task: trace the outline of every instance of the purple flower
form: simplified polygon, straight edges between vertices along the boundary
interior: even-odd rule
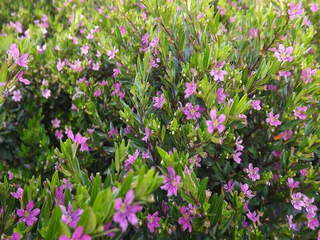
[[[43,97],[47,99],[51,96],[51,90],[49,89],[43,89],[41,92]]]
[[[292,1],[289,5],[288,14],[290,18],[290,20],[292,20],[296,18],[296,17],[299,18],[301,17],[304,11],[302,6],[302,2],[301,1],[297,4],[296,4],[293,2]]]
[[[28,225],[26,226],[31,226],[38,220],[37,217],[40,213],[40,209],[38,208],[33,209],[34,207],[34,203],[31,199],[27,205],[25,210],[23,209],[18,209],[17,211],[17,215],[20,217],[19,222],[24,222]]]
[[[55,118],[56,119],[51,120],[52,127],[55,128],[59,128],[60,126],[61,121],[59,119]]]
[[[78,222],[80,219],[80,217],[83,212],[83,210],[81,209],[77,209],[74,211],[72,211],[72,205],[69,201],[68,208],[67,210],[65,206],[60,205],[60,207],[62,211],[62,215],[61,219],[63,223],[68,224],[71,228],[75,229]]]
[[[71,130],[67,130],[67,133],[66,131],[68,138],[69,138],[75,143],[79,145],[80,145],[80,150],[81,152],[88,151],[89,151],[89,148],[86,142],[87,142],[88,138],[84,137],[79,133],[78,132],[74,138],[74,136],[73,132]]]
[[[107,222],[104,226],[104,231],[107,233],[105,235],[109,237],[114,237],[115,236],[115,232],[109,232],[112,227],[112,223],[110,221],[108,224]]]
[[[156,109],[161,109],[166,102],[165,98],[163,93],[159,92],[157,92],[157,96],[153,96],[153,107],[158,108]]]
[[[58,128],[55,132],[55,134],[56,138],[60,140],[61,139],[63,138],[63,131],[62,130],[58,130]]]
[[[315,218],[308,218],[308,220],[307,225],[309,229],[310,227],[310,229],[314,230],[319,227],[319,222],[317,217],[313,217]]]
[[[129,171],[134,162],[136,161],[139,156],[139,150],[137,149],[134,154],[135,155],[128,155],[128,159],[125,162],[125,167],[126,171]]]
[[[197,103],[194,107],[191,103],[187,103],[183,108],[181,105],[180,109],[182,113],[183,112],[186,117],[187,120],[196,120],[201,117],[201,113],[198,111],[200,111],[200,107]]]
[[[307,118],[306,112],[308,108],[305,106],[300,106],[295,109],[294,110],[294,116],[299,119],[304,120]]]
[[[293,132],[292,130],[288,130],[281,132],[279,135],[281,138],[282,139],[285,141],[289,140],[292,136]]]
[[[218,88],[217,93],[218,103],[221,104],[223,103],[227,96],[227,93],[226,95],[223,88]]]
[[[196,93],[197,86],[194,80],[190,83],[186,83],[186,90],[184,91],[185,95],[184,98],[188,98],[194,94]]]
[[[298,188],[299,186],[299,181],[297,181],[295,182],[293,178],[288,178],[287,181],[287,186],[291,189]]]
[[[293,47],[284,48],[286,47],[282,44],[281,43],[276,51],[275,49],[275,57],[277,57],[277,59],[281,62],[289,62],[293,61],[293,57],[291,55],[293,51]]]
[[[13,90],[12,100],[16,102],[20,102],[22,98],[22,96],[20,90],[15,90],[14,92]]]
[[[158,211],[157,211],[151,215],[148,212],[147,219],[147,226],[149,230],[149,231],[153,233],[155,230],[155,228],[159,228],[160,226],[160,217],[158,217]]]
[[[291,72],[289,71],[279,71],[278,76],[281,77],[290,77],[291,76]]]
[[[115,83],[114,83],[112,87],[113,89],[112,93],[110,94],[113,96],[118,96],[120,98],[124,98],[125,94],[125,93],[124,89],[122,92],[121,87],[122,89],[122,84],[119,82]]]
[[[108,50],[107,53],[109,60],[113,59],[114,58],[116,53],[118,53],[119,50],[117,49],[111,49],[113,50]]]
[[[180,208],[180,211],[182,215],[183,216],[179,217],[178,222],[181,226],[182,224],[183,231],[186,231],[188,229],[189,232],[192,232],[191,219],[191,213],[189,208],[184,206]]]
[[[28,60],[29,55],[27,54],[22,54],[20,57],[20,54],[19,49],[18,49],[16,44],[12,44],[9,49],[8,54],[11,58],[12,57],[16,64],[22,67],[27,67],[29,62],[29,58]]]
[[[307,83],[305,84],[310,83],[313,81],[313,75],[314,77],[316,73],[316,69],[307,68],[303,70],[302,69],[301,76],[300,78],[305,82],[303,83]]]
[[[16,192],[11,192],[11,194],[14,198],[18,199],[22,199],[23,195],[23,191],[24,192],[22,188],[19,187]]]
[[[56,187],[55,192],[55,201],[56,205],[64,205],[64,190],[63,186],[59,186],[61,187]]]
[[[195,155],[189,159],[189,163],[190,163],[196,166],[197,167],[201,167],[201,156],[200,158],[199,154],[197,154]]]
[[[291,230],[298,231],[298,225],[294,223],[293,222],[293,216],[291,215],[289,215],[287,216],[288,222],[289,227]]]
[[[259,222],[259,217],[260,219],[259,213],[258,215],[256,211],[252,212],[249,211],[246,215],[253,223],[255,223]]]
[[[208,126],[208,131],[209,133],[213,133],[216,128],[220,134],[221,133],[225,130],[225,126],[222,123],[226,120],[226,116],[223,114],[221,114],[218,118],[216,109],[214,109],[210,111],[210,114],[211,120],[207,120],[206,122],[207,128]]]
[[[61,59],[58,59],[57,66],[57,70],[60,72],[64,67],[66,63],[64,62],[66,61],[61,61]]]
[[[237,163],[240,164],[242,160],[241,158],[242,152],[234,152],[233,156],[233,160]]]
[[[75,231],[70,239],[69,237],[68,237],[64,235],[59,237],[59,240],[91,240],[91,237],[90,236],[83,233],[83,229],[82,226],[79,226]]]
[[[145,128],[144,137],[143,136],[142,141],[146,142],[146,144],[148,140],[151,135],[151,132],[149,128]]]
[[[261,110],[261,105],[260,107],[261,101],[259,100],[253,100],[251,105],[253,109],[258,110],[258,111]]]
[[[161,186],[161,190],[162,189],[167,191],[167,196],[173,196],[173,195],[177,196],[178,185],[179,186],[181,182],[181,177],[178,175],[176,175],[174,170],[172,167],[168,167],[169,177],[167,176],[165,176],[164,183],[165,184]]]
[[[266,120],[267,123],[272,126],[277,126],[281,125],[281,121],[279,119],[279,114],[274,115],[273,112],[269,112],[268,114],[268,118]]]
[[[245,196],[251,199],[252,198],[255,196],[249,188],[249,185],[247,184],[241,184],[240,182],[240,187],[241,191],[245,194]]]
[[[21,240],[22,236],[21,237],[20,233],[16,232],[15,231],[9,239],[12,240]]]
[[[142,206],[138,205],[132,205],[132,203],[134,199],[134,194],[133,190],[129,190],[126,195],[124,201],[120,198],[116,199],[115,204],[115,210],[118,211],[114,214],[113,219],[115,222],[119,223],[121,228],[122,232],[125,232],[128,226],[128,222],[129,222],[133,225],[135,225],[139,222],[136,216],[136,213],[141,211],[142,210]]]
[[[299,210],[303,209],[301,208],[305,206],[305,204],[303,200],[302,201],[303,194],[302,194],[299,192],[292,194],[291,197],[291,203],[295,209]]]
[[[225,184],[224,185],[224,189],[228,192],[232,192],[234,188],[235,184],[235,182],[231,179]]]
[[[259,172],[259,168],[255,167],[253,167],[252,163],[249,163],[249,165],[247,169],[244,170],[248,173],[248,177],[253,181],[259,180],[260,178]]]
[[[311,2],[310,7],[311,12],[317,12],[319,9],[319,5],[316,3],[312,3]]]
[[[210,75],[215,78],[213,79],[218,82],[219,82],[224,80],[224,76],[228,74],[228,72],[223,70],[221,70],[225,64],[224,60],[223,62],[219,63],[218,62],[216,63],[215,64],[213,68],[210,72]]]
[[[23,71],[20,71],[17,76],[18,81],[21,82],[26,85],[30,85],[32,83],[27,79],[23,78],[23,73],[24,75]]]

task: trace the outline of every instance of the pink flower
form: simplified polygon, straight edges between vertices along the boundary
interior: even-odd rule
[[[308,108],[305,106],[300,106],[295,109],[294,110],[294,116],[299,119],[304,120],[307,118],[306,112]]]
[[[75,231],[70,239],[69,237],[68,237],[64,235],[59,237],[59,240],[91,240],[91,237],[90,236],[83,233],[83,227],[81,226],[79,226]]]
[[[22,199],[23,195],[23,191],[24,192],[22,188],[19,187],[16,192],[11,192],[11,194],[14,198],[18,199]]]
[[[240,164],[242,160],[241,158],[242,152],[234,152],[233,156],[233,160],[237,163]]]
[[[235,184],[235,182],[231,179],[225,184],[224,183],[224,188],[228,193],[229,191],[229,193],[233,191]]]
[[[114,77],[114,78],[121,74],[121,70],[119,68],[115,68],[113,69],[113,73],[112,77]]]
[[[47,99],[51,96],[51,90],[49,89],[45,89],[41,91],[43,97]]]
[[[79,133],[78,132],[74,138],[74,136],[72,131],[71,130],[67,130],[67,137],[69,138],[75,143],[79,145],[80,145],[80,150],[81,152],[88,151],[89,151],[89,150],[88,146],[86,142],[87,142],[88,138],[84,137]]]
[[[94,92],[94,96],[97,97],[101,96],[102,94],[102,90],[99,88],[97,88]]]
[[[314,77],[316,73],[316,69],[312,70],[311,68],[307,68],[307,69],[302,70],[301,74],[301,78],[304,82],[305,84],[310,83],[313,81],[313,75]]]
[[[285,141],[289,140],[290,139],[291,139],[293,133],[292,130],[288,130],[284,131],[279,134],[281,138]]]
[[[145,128],[144,137],[143,136],[142,141],[146,142],[147,144],[149,137],[150,139],[151,133],[151,132],[149,128]]]
[[[106,234],[105,235],[112,238],[113,237],[115,236],[115,232],[111,232],[110,230],[111,227],[112,229],[112,224],[110,221],[108,224],[107,222],[104,226],[104,232],[106,232]],[[108,232],[109,230],[110,232]]]
[[[58,128],[55,132],[55,134],[56,138],[60,140],[61,139],[63,138],[63,131],[62,130],[58,130]]]
[[[197,86],[194,80],[190,83],[186,83],[186,90],[184,91],[185,95],[184,98],[188,98],[194,94],[196,93]]]
[[[224,76],[228,74],[228,72],[223,70],[221,70],[225,64],[224,60],[223,62],[219,63],[218,62],[216,63],[215,64],[213,68],[210,73],[211,76],[215,78],[213,79],[218,82],[222,81],[224,80]]]
[[[199,154],[197,154],[195,155],[189,159],[189,163],[190,163],[196,166],[197,167],[201,167],[201,156],[200,158]]]
[[[58,59],[57,66],[57,70],[60,72],[64,67],[66,63],[64,62],[66,61],[61,61],[61,59]]]
[[[177,196],[177,191],[179,186],[181,182],[181,177],[178,175],[176,175],[174,170],[172,167],[168,167],[167,169],[169,173],[169,177],[167,176],[165,176],[164,183],[165,184],[161,186],[161,190],[162,189],[167,191],[167,196]]]
[[[90,47],[89,45],[85,45],[80,48],[82,56],[83,55],[87,55]]]
[[[34,203],[31,199],[27,205],[25,210],[23,209],[18,209],[17,211],[17,215],[20,217],[19,222],[24,222],[28,225],[26,226],[31,226],[38,220],[37,217],[40,213],[40,209],[38,208],[33,209],[34,207]]]
[[[291,203],[295,209],[300,210],[302,210],[302,207],[306,206],[305,205],[303,200],[302,199],[303,195],[299,192],[292,194],[291,197]]]
[[[178,223],[183,226],[182,227],[183,231],[186,231],[188,229],[189,232],[192,232],[191,217],[191,212],[189,208],[184,206],[180,208],[180,211],[182,216],[180,218],[179,216]]]
[[[22,33],[23,31],[23,27],[21,23],[17,21],[18,22],[9,22],[8,26],[12,28],[14,28],[17,33]]]
[[[302,6],[302,2],[301,1],[297,4],[296,4],[293,2],[292,1],[289,5],[288,14],[290,18],[290,20],[292,20],[296,18],[296,17],[299,18],[301,17],[304,11]]]
[[[56,205],[64,205],[64,189],[66,189],[62,186],[58,187],[56,187],[55,192],[55,201]]]
[[[319,9],[319,5],[316,3],[311,3],[310,6],[310,10],[313,12],[317,12]]]
[[[129,171],[134,162],[138,159],[139,155],[139,150],[137,149],[134,154],[135,155],[128,155],[128,159],[126,160],[125,161],[125,167],[126,171]]]
[[[268,118],[266,120],[267,123],[272,126],[277,126],[281,125],[281,121],[279,119],[279,114],[274,115],[273,112],[269,112],[268,114]]]
[[[115,136],[118,135],[118,131],[117,128],[112,127],[108,133],[109,137]]]
[[[309,229],[310,227],[310,229],[314,230],[319,227],[319,222],[317,217],[313,217],[315,218],[308,218],[308,222],[307,223]]]
[[[180,109],[185,115],[187,120],[196,120],[201,117],[201,113],[199,112],[200,108],[200,107],[197,103],[194,107],[191,103],[187,103],[184,108],[181,105]]]
[[[283,44],[280,44],[278,48],[278,49],[275,50],[275,57],[277,57],[277,59],[281,62],[289,62],[293,61],[293,57],[291,55],[293,51],[293,47],[291,47],[285,48]]]
[[[138,220],[136,216],[136,213],[141,211],[142,210],[142,206],[138,205],[133,205],[132,203],[134,199],[134,194],[133,190],[129,190],[126,195],[124,201],[120,198],[116,199],[115,204],[115,208],[116,212],[113,217],[113,220],[120,225],[122,232],[125,232],[128,226],[128,222],[132,224],[132,225],[136,225],[138,222]]]
[[[97,63],[93,63],[92,66],[92,70],[97,71],[100,69],[100,62],[95,62]]]
[[[59,119],[55,118],[56,119],[51,120],[52,127],[55,128],[59,128],[60,126],[61,121]]]
[[[261,105],[260,107],[261,101],[259,100],[253,100],[251,104],[252,108],[258,111],[261,110]]]
[[[157,211],[151,215],[148,212],[147,219],[147,226],[149,230],[149,231],[153,233],[155,230],[155,228],[159,228],[160,226],[160,217],[158,217],[158,211]]]
[[[111,49],[113,50],[109,50],[108,49],[107,54],[109,58],[110,61],[112,59],[116,56],[114,55],[120,51],[117,49]]]
[[[255,223],[259,222],[259,216],[260,218],[259,213],[258,215],[256,211],[252,212],[249,211],[246,215],[253,223]]]
[[[22,54],[20,57],[20,54],[19,49],[18,49],[16,44],[12,44],[8,52],[9,57],[12,57],[16,64],[22,67],[27,67],[29,62],[29,55],[27,54]]]
[[[32,83],[27,79],[24,79],[23,76],[24,73],[21,71],[20,71],[17,76],[18,81],[24,83],[22,84],[28,85]]]
[[[226,95],[223,88],[218,88],[217,92],[218,102],[220,104],[222,104],[226,98],[227,97],[227,93]]]
[[[113,89],[112,93],[110,94],[113,96],[118,96],[120,98],[124,98],[125,94],[125,91],[120,89],[122,88],[122,84],[119,82],[115,83],[114,83],[112,87]]]
[[[253,167],[252,163],[250,163],[247,169],[244,170],[248,173],[248,177],[253,181],[259,180],[260,178],[259,172],[259,168],[255,167]]]
[[[21,233],[16,232],[15,231],[9,239],[12,240],[21,240],[22,238],[23,237],[19,234]]]
[[[166,102],[165,98],[163,93],[159,92],[157,92],[157,96],[153,96],[153,107],[158,108],[156,109],[161,109]]]
[[[291,72],[289,71],[279,71],[278,76],[281,77],[290,77],[291,76]]]
[[[256,38],[258,35],[258,29],[254,28],[252,28],[249,30],[249,34],[251,38]]]
[[[208,131],[209,133],[213,133],[216,128],[220,134],[221,133],[225,130],[225,126],[222,123],[226,120],[226,116],[223,114],[222,114],[219,116],[217,116],[217,112],[216,109],[214,109],[210,111],[210,114],[211,120],[207,120],[206,122],[207,128],[208,126]]]
[[[294,179],[292,178],[288,178],[287,181],[287,185],[290,189],[294,189],[299,187],[299,181],[294,181]]]
[[[13,90],[13,94],[12,97],[13,101],[18,102],[20,102],[22,98],[20,90],[15,90],[14,92]]]
[[[306,167],[305,169],[302,169],[299,171],[302,176],[307,176],[309,171]]]
[[[76,209],[74,212],[72,209],[72,205],[69,201],[68,208],[67,210],[65,206],[60,205],[60,207],[62,211],[62,216],[61,218],[62,222],[68,225],[72,228],[75,229],[78,222],[80,219],[80,217],[83,212],[83,210],[81,209]]]
[[[79,60],[75,60],[74,63],[69,63],[69,65],[73,71],[77,72],[81,72],[83,71],[82,62]]]
[[[252,198],[255,196],[249,188],[249,185],[247,184],[241,184],[240,182],[240,187],[241,191],[245,194],[245,196],[251,199]]]

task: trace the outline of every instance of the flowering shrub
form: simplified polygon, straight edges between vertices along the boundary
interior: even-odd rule
[[[311,0],[293,1],[209,0],[133,0],[93,1],[85,0],[27,1],[2,0],[0,4],[1,52],[0,85],[0,239],[70,239],[74,240],[109,239],[320,239],[319,213],[320,97],[320,2]]]

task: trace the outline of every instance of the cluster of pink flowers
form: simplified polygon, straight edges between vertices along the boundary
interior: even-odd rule
[[[202,110],[198,104],[197,104],[193,106],[192,103],[188,103],[183,107],[181,106],[180,108],[181,112],[185,115],[187,120],[196,120],[200,118],[201,116],[201,112],[203,109]]]
[[[242,160],[241,161],[241,157],[244,147],[242,144],[242,138],[241,140],[239,136],[236,139],[235,146],[236,144],[236,148],[233,154],[233,160],[238,164],[240,164]]]
[[[164,94],[158,91],[157,94],[157,96],[153,96],[153,107],[158,108],[156,109],[161,109],[164,105],[166,102]]]
[[[29,55],[25,53],[25,54],[20,55],[20,52],[16,44],[12,44],[9,49],[8,54],[9,58],[12,58],[16,64],[22,67],[28,67],[29,61]]]

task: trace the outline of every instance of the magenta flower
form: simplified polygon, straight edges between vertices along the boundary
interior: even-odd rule
[[[241,191],[245,194],[245,196],[251,199],[252,198],[255,196],[249,188],[249,185],[247,184],[241,184],[240,182],[240,187]]]
[[[258,29],[254,28],[252,28],[249,30],[249,34],[251,38],[256,38],[258,35]]]
[[[112,59],[116,56],[114,55],[120,51],[117,49],[111,49],[113,50],[109,50],[108,49],[107,54],[110,61]]]
[[[61,219],[63,223],[68,224],[71,228],[75,229],[78,222],[80,219],[80,217],[83,212],[83,210],[81,209],[77,209],[74,211],[72,211],[72,205],[69,201],[68,208],[67,210],[65,206],[60,205],[60,207],[62,211],[62,215]]]
[[[201,167],[201,160],[202,160],[200,156],[198,155],[200,154],[197,154],[195,155],[189,159],[189,163],[191,163],[191,164],[196,166],[197,167]]]
[[[294,116],[299,119],[304,120],[307,118],[306,112],[308,108],[305,106],[300,106],[295,109],[294,110]]]
[[[174,169],[172,167],[168,167],[167,169],[169,173],[169,177],[167,176],[165,176],[164,183],[165,184],[161,186],[161,190],[162,189],[167,191],[167,196],[177,196],[177,191],[179,186],[181,182],[181,177],[175,173]]]
[[[299,18],[301,17],[304,11],[302,6],[302,2],[301,1],[297,4],[296,4],[293,2],[292,1],[289,5],[288,14],[290,18],[290,20],[292,20],[296,18],[296,17]]]
[[[315,218],[308,218],[308,220],[307,224],[308,228],[312,229],[313,230],[317,230],[315,229],[319,227],[319,222],[317,217],[313,217]]]
[[[229,193],[233,191],[235,184],[235,182],[231,179],[225,184],[224,183],[224,188],[228,193],[229,191]]]
[[[291,189],[298,188],[299,186],[299,181],[294,181],[294,179],[292,178],[288,178],[287,181],[287,186]]]
[[[22,238],[23,237],[19,234],[21,233],[16,232],[15,231],[9,239],[12,240],[21,240]]]
[[[62,186],[58,187],[56,187],[55,192],[55,201],[56,205],[64,205],[64,189],[66,189]]]
[[[317,12],[319,9],[319,5],[316,3],[312,3],[311,2],[310,7],[311,12]]]
[[[291,76],[291,72],[289,71],[279,71],[278,76],[281,77],[290,77]]]
[[[58,140],[62,139],[64,135],[63,136],[63,131],[62,130],[58,130],[58,128],[55,132],[55,135]]]
[[[266,120],[267,123],[272,126],[277,126],[281,125],[282,122],[279,119],[279,114],[274,115],[273,112],[269,112],[268,114],[268,118]]]
[[[139,156],[139,150],[137,149],[134,154],[135,155],[128,155],[128,158],[129,159],[125,160],[125,167],[126,171],[129,171],[134,162],[136,161]]]
[[[304,201],[302,200],[303,194],[299,192],[292,194],[291,197],[291,203],[294,208],[298,210],[301,210],[305,205]]]
[[[141,211],[142,210],[142,206],[138,205],[132,205],[132,203],[134,199],[134,194],[133,190],[129,190],[126,195],[124,201],[120,198],[116,199],[115,204],[115,210],[118,211],[114,214],[113,219],[116,222],[120,225],[122,232],[125,232],[128,226],[128,222],[129,222],[133,225],[135,225],[139,222],[136,216],[136,213]]]
[[[14,92],[13,90],[12,100],[16,102],[20,102],[22,98],[22,96],[20,90],[15,90]]]
[[[22,188],[19,187],[16,192],[11,192],[11,194],[14,198],[18,199],[22,199],[23,195],[23,191],[24,192]]]
[[[197,103],[194,107],[191,103],[188,103],[184,106],[186,107],[180,107],[181,112],[183,112],[186,117],[187,120],[196,120],[201,117],[201,113],[199,112],[200,108],[200,107]]]
[[[214,109],[210,111],[210,114],[211,120],[207,120],[206,122],[207,128],[208,126],[208,131],[209,133],[213,133],[216,128],[220,134],[221,133],[225,130],[225,126],[222,123],[226,120],[226,116],[223,114],[221,114],[218,118],[216,109]]]
[[[240,164],[242,160],[241,158],[242,152],[234,152],[233,155],[233,159],[236,163]]]
[[[59,119],[55,118],[56,119],[51,120],[52,127],[55,128],[59,128],[60,126],[61,121]]]
[[[244,170],[248,173],[248,177],[253,181],[259,180],[260,178],[259,172],[259,168],[255,167],[253,167],[252,163],[249,163],[249,165],[247,169]]]
[[[226,95],[223,88],[218,88],[217,93],[218,103],[221,104],[223,103],[227,96],[227,93]]]
[[[158,217],[158,211],[157,211],[151,215],[148,212],[147,219],[147,226],[149,230],[149,231],[153,233],[155,230],[155,228],[159,228],[160,226],[160,217]]]
[[[37,217],[40,213],[40,209],[38,208],[33,209],[34,207],[34,203],[31,199],[27,205],[25,210],[23,209],[18,209],[17,211],[17,215],[20,217],[19,222],[24,222],[28,225],[26,226],[31,226],[38,220]]]
[[[178,222],[181,226],[182,224],[183,231],[186,231],[188,229],[189,232],[192,232],[191,217],[191,212],[189,208],[184,206],[180,208],[180,211],[182,215],[183,216],[179,217]]]
[[[81,226],[79,226],[75,231],[70,239],[69,237],[68,237],[64,235],[59,237],[59,240],[91,240],[91,237],[90,236],[83,233],[83,227]]]
[[[29,55],[27,54],[22,54],[20,57],[20,54],[19,49],[18,49],[16,44],[12,44],[8,52],[9,57],[10,57],[16,62],[14,63],[22,67],[27,67],[29,62]]]
[[[151,132],[149,128],[145,128],[144,137],[143,136],[142,141],[146,142],[146,144],[151,135]]]
[[[293,61],[293,57],[291,55],[293,51],[293,47],[291,47],[285,48],[283,44],[280,44],[277,50],[275,50],[275,57],[277,57],[277,59],[281,62],[289,62]]]
[[[157,96],[153,96],[153,107],[158,108],[156,109],[161,109],[166,102],[165,98],[163,93],[159,92],[157,92]]]
[[[184,98],[188,98],[194,94],[196,93],[197,86],[195,81],[194,80],[190,83],[186,83],[186,90],[184,91],[185,95]]]
[[[260,219],[259,213],[258,215],[256,211],[252,212],[249,211],[246,215],[253,223],[255,223],[259,222],[259,217]]]
[[[104,226],[104,232],[106,232],[106,234],[105,235],[109,237],[114,237],[115,236],[115,232],[111,232],[110,229],[112,229],[112,224],[110,221],[108,224],[107,222]]]
[[[30,85],[31,83],[32,82],[27,79],[23,78],[23,74],[25,74],[21,71],[20,71],[17,76],[18,81],[21,82],[26,85]]]
[[[114,83],[112,87],[113,89],[112,93],[110,94],[113,96],[117,96],[122,99],[123,97],[124,99],[125,93],[124,89],[123,91],[122,88],[122,84],[119,82],[115,83]]]
[[[216,63],[215,64],[213,68],[210,72],[210,75],[213,77],[216,82],[220,82],[224,80],[224,76],[228,74],[228,72],[223,70],[222,69],[225,64],[224,60],[223,62],[219,63],[218,62]]]
[[[260,107],[261,101],[259,100],[253,100],[251,104],[252,108],[258,111],[261,110],[261,105]]]
[[[79,133],[78,132],[74,138],[74,136],[72,131],[71,130],[67,130],[66,135],[67,133],[68,139],[69,137],[72,141],[80,146],[80,151],[83,152],[85,151],[89,151],[89,148],[86,142],[87,142],[88,138],[84,137]]]
[[[81,52],[81,55],[87,55],[90,47],[91,46],[85,45],[80,48]]]
[[[290,139],[291,139],[293,132],[292,130],[288,130],[284,131],[279,134],[281,138],[285,141],[289,140]]]
[[[301,74],[301,78],[304,82],[304,83],[308,84],[306,83],[311,83],[313,80],[313,76],[315,76],[317,70],[315,69],[312,70],[311,68],[307,68],[303,70],[302,70]]]

